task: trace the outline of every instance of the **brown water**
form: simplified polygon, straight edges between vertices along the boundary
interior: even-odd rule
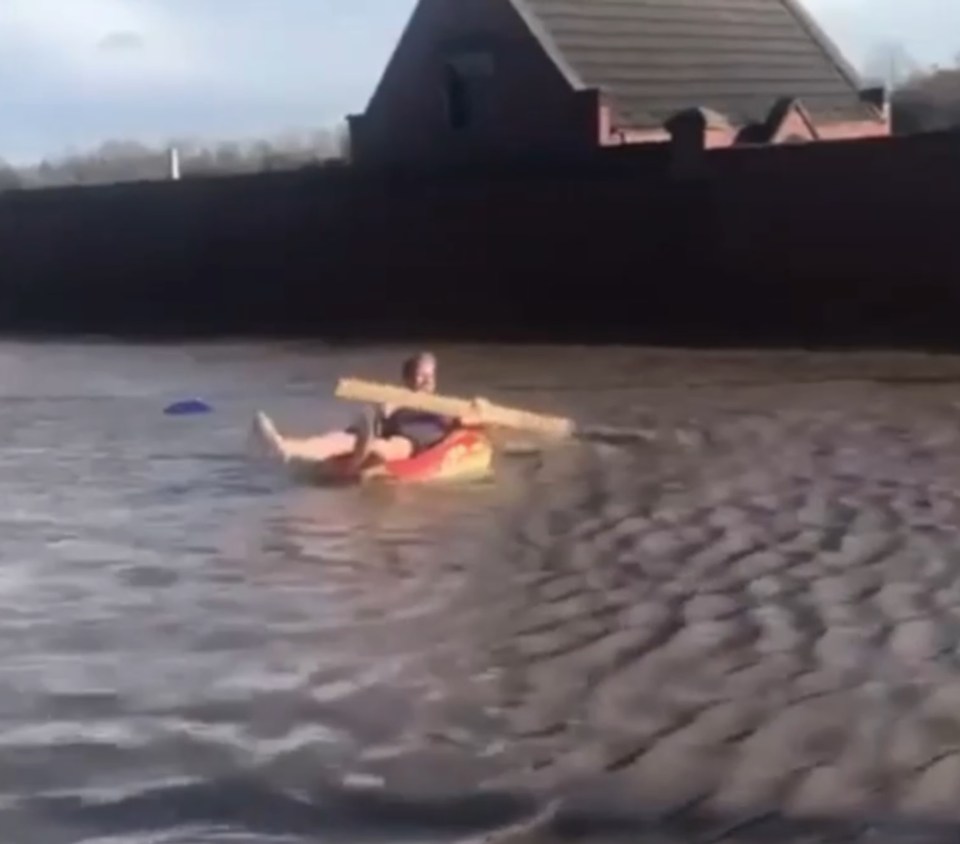
[[[628,448],[583,442],[500,459],[494,481],[461,487],[327,490],[298,485],[248,450],[247,430],[254,409],[267,409],[286,430],[302,432],[340,424],[354,409],[329,400],[338,375],[391,379],[404,349],[333,349],[318,345],[129,346],[10,343],[0,345],[0,830],[9,842],[277,842],[524,840],[625,835],[628,840],[826,840],[951,834],[960,786],[960,410],[960,361],[919,356],[679,353],[620,349],[440,349],[442,388],[606,424],[687,425],[710,431],[711,443],[691,450],[670,441]],[[214,405],[210,415],[174,418],[161,413],[167,402],[192,395]]]

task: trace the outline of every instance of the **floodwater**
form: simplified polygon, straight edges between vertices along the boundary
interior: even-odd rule
[[[523,841],[624,838],[631,841],[850,840],[955,840],[960,766],[960,360],[919,355],[679,352],[622,349],[439,348],[442,389],[603,424],[650,427],[659,438],[632,447],[592,441],[531,448],[532,442],[506,438],[494,480],[462,486],[328,490],[297,483],[251,448],[247,432],[254,410],[266,409],[284,430],[301,433],[340,424],[358,409],[330,398],[338,376],[393,380],[404,348],[330,348],[320,344],[109,345],[6,342],[0,346],[0,837],[14,844],[190,842]],[[193,396],[212,403],[208,416],[165,417],[166,403]],[[680,427],[709,433],[700,445],[678,444],[670,433]]]

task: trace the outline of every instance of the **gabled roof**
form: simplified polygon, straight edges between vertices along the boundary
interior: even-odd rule
[[[660,127],[671,115],[689,107],[707,107],[722,113],[739,126],[764,121],[775,103],[785,98],[799,99],[815,121],[877,120],[878,112],[859,98],[860,80],[827,36],[795,0],[509,0],[575,89],[598,88],[610,99],[618,126],[639,128]]]

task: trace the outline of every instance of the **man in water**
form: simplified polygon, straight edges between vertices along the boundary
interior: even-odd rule
[[[439,443],[452,431],[460,426],[483,424],[483,402],[479,402],[476,412],[468,417],[455,418],[403,407],[394,408],[387,406],[378,408],[372,424],[364,414],[355,425],[342,431],[334,431],[321,436],[302,439],[289,439],[281,436],[271,421],[263,414],[258,414],[255,423],[256,431],[271,448],[286,460],[296,458],[313,461],[321,461],[340,456],[351,456],[359,464],[372,454],[384,462],[407,459]],[[432,393],[436,391],[436,357],[428,352],[422,352],[404,361],[401,378],[409,390]]]

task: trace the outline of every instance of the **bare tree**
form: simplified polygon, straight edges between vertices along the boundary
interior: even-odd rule
[[[869,53],[864,68],[864,75],[872,84],[882,84],[892,91],[896,91],[911,80],[925,73],[922,67],[902,44],[892,41],[879,44]]]
[[[0,192],[22,188],[23,184],[21,177],[15,169],[3,160],[0,160]]]
[[[893,100],[894,125],[898,134],[960,128],[960,68],[937,68],[923,75],[917,75],[901,87],[895,94]]]

